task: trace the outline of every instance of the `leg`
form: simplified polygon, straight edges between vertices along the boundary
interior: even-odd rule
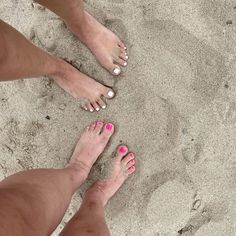
[[[114,75],[120,74],[121,70],[118,65],[127,66],[127,61],[128,57],[127,55],[126,48],[119,38],[112,32],[106,28],[101,24],[86,11],[84,9],[82,0],[37,0],[37,2],[43,5],[54,12],[62,18],[71,30],[91,51],[93,53],[100,64]]]
[[[109,98],[113,97],[114,93],[111,89],[102,85],[85,75],[81,73],[72,66],[62,60],[50,55],[29,42],[27,39],[13,28],[4,22],[0,20],[0,43],[1,47],[0,56],[0,81],[7,80],[11,80],[29,77],[34,77],[46,75],[52,78],[65,90],[75,97],[83,97],[89,100],[87,107],[91,110],[98,109],[106,104],[101,99],[102,96]]]
[[[68,165],[64,168],[59,170],[49,169],[42,169],[26,171],[18,173],[7,178],[0,183],[0,235],[5,235],[12,236],[17,235],[21,236],[42,235],[50,235],[60,222],[69,204],[73,194],[86,178],[92,166],[105,147],[115,128],[109,122],[105,127],[101,121],[93,124],[86,128],[79,141]]]
[[[127,156],[128,148],[122,145],[117,152],[117,156],[114,160],[113,165],[110,176],[103,180],[98,181],[87,190],[85,197],[81,206],[78,212],[71,220],[62,232],[61,236],[77,236],[81,235],[86,236],[86,235],[103,236],[109,236],[110,234],[107,226],[105,220],[104,212],[104,208],[108,201],[117,191],[128,177],[134,173],[135,169],[135,157],[133,153],[129,153]]]

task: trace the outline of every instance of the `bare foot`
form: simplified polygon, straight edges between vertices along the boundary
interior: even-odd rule
[[[82,42],[88,47],[95,56],[98,61],[103,67],[109,71],[114,75],[120,75],[121,70],[119,65],[123,66],[127,66],[127,61],[128,57],[125,46],[117,36],[111,31],[105,27],[100,23],[92,16],[88,12],[84,11],[84,18],[83,22],[79,22],[67,23],[67,24],[70,29],[80,40]]]
[[[95,111],[99,111],[101,108],[104,109],[106,108],[106,104],[103,98],[107,98],[109,99],[113,98],[115,94],[112,89],[101,84],[84,74],[79,71],[75,68],[69,64],[65,62],[62,63],[62,68],[59,73],[55,75],[51,75],[55,82],[67,92],[77,99],[79,97],[87,99],[87,102],[81,106],[83,109],[91,112]]]
[[[103,205],[105,206],[108,201],[118,190],[129,176],[133,174],[135,171],[135,155],[132,153],[128,153],[128,148],[125,146],[120,146],[118,149],[117,154],[113,162],[113,166],[112,167],[110,176],[106,179],[97,181],[92,187],[87,190],[86,195],[88,197],[95,198],[99,198],[99,200],[101,200]]]
[[[102,153],[114,131],[114,125],[110,123],[106,123],[105,126],[102,121],[98,121],[91,124],[87,127],[86,128],[82,134],[77,144],[67,167],[71,169],[71,167],[75,169],[77,173],[81,174],[81,172],[83,172],[85,179],[89,173],[91,168],[101,153]]]

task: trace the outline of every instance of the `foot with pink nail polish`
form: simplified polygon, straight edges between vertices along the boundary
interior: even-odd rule
[[[76,146],[68,165],[67,164],[67,168],[71,168],[75,169],[76,173],[81,176],[81,174],[84,180],[85,180],[90,171],[91,168],[99,156],[104,150],[110,138],[114,132],[114,125],[110,123],[108,123],[104,124],[102,121],[98,121],[91,124],[87,127],[86,128],[82,134]]]
[[[105,179],[96,182],[88,189],[86,193],[86,197],[93,198],[91,199],[97,198],[101,201],[104,206],[106,205],[108,201],[118,190],[129,176],[131,176],[135,171],[135,155],[132,153],[128,153],[128,148],[125,146],[120,146],[117,151],[116,157],[114,158],[112,167],[111,168],[109,177]]]

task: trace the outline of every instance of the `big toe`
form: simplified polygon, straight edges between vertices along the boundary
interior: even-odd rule
[[[105,98],[112,99],[115,95],[115,93],[111,88],[105,87],[102,94]]]

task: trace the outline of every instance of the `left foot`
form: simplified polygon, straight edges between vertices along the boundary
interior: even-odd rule
[[[108,178],[95,182],[95,184],[87,190],[86,195],[88,198],[93,199],[95,198],[102,202],[102,203],[104,207],[111,198],[118,190],[129,176],[131,176],[135,171],[135,155],[132,153],[128,153],[128,148],[125,146],[120,146],[117,151],[117,153],[110,171],[110,175]]]
[[[88,12],[84,11],[84,21],[79,23],[75,22],[71,24],[67,23],[67,24],[70,29],[80,40],[82,42],[88,47],[95,56],[98,61],[103,67],[109,71],[114,75],[119,75],[121,71],[120,66],[127,66],[127,61],[128,57],[125,46],[117,36],[111,31],[105,27],[100,23],[92,16]]]

